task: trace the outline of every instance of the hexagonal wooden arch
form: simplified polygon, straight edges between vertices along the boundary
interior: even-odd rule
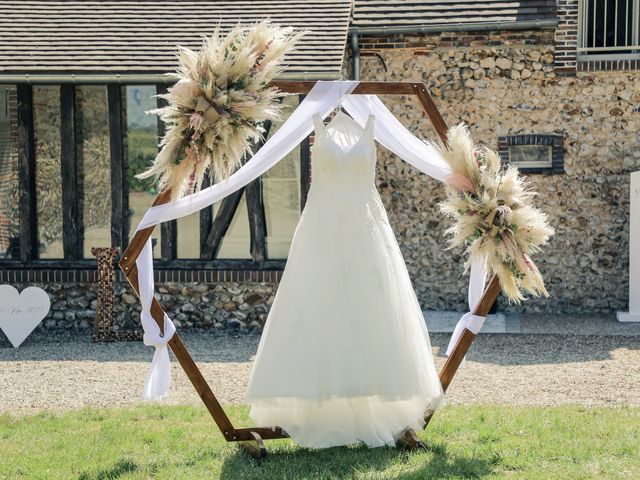
[[[262,440],[288,438],[287,434],[280,426],[236,428],[228,417],[194,361],[177,332],[168,343],[176,358],[184,370],[227,442],[237,442],[254,456],[260,459],[266,455],[266,449]],[[419,100],[441,139],[446,142],[447,126],[431,97],[425,84],[412,82],[360,82],[351,94],[387,95],[392,94],[417,96]],[[138,274],[135,262],[155,227],[153,226],[136,232],[119,263],[134,291],[139,297]],[[472,331],[465,329],[458,342],[439,375],[443,388],[445,392],[476,335]],[[497,277],[493,276],[486,288],[473,314],[484,316],[488,314],[501,290]],[[272,85],[287,93],[296,94],[307,94],[316,83],[312,81],[273,81]],[[399,446],[412,449],[422,446],[415,432],[409,427],[398,442]],[[150,313],[163,330],[164,310],[154,297]],[[153,205],[167,203],[170,199],[170,191],[164,191],[157,196]],[[425,417],[425,429],[431,419],[432,413],[427,413]]]

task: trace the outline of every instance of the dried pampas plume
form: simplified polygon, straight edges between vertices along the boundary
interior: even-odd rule
[[[224,180],[240,166],[244,156],[252,153],[250,146],[262,138],[264,131],[262,125],[264,121],[278,119],[281,109],[279,98],[286,95],[268,84],[283,68],[283,59],[304,32],[278,26],[266,20],[254,25],[235,26],[226,36],[222,36],[219,27],[212,36],[204,39],[202,47],[198,52],[179,46],[179,67],[176,74],[171,74],[179,80],[162,98],[167,100],[168,106],[149,112],[157,113],[166,125],[166,133],[161,142],[161,149],[150,168],[136,177],[142,179],[155,176],[159,192],[171,188],[172,200],[199,190],[207,171],[212,171],[216,181]]]
[[[540,246],[545,244],[555,231],[548,225],[546,215],[532,205],[534,194],[519,175],[516,167],[512,166],[503,169],[498,154],[494,151],[474,145],[468,130],[464,123],[449,129],[447,144],[435,146],[450,165],[453,172],[446,180],[446,198],[440,205],[442,212],[456,222],[448,230],[451,247],[466,245],[469,258],[467,265],[473,260],[486,257],[488,269],[498,276],[503,290],[511,302],[519,302],[524,299],[523,290],[535,296],[548,296],[541,274],[530,257],[540,251]]]

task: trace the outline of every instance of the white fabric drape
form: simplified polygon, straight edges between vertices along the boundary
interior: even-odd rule
[[[344,109],[360,124],[364,125],[369,115],[374,115],[376,119],[374,130],[375,139],[386,148],[422,172],[442,182],[452,173],[450,166],[434,147],[420,140],[403,125],[398,120],[387,108],[376,95],[351,95],[346,98],[343,104]]]
[[[457,344],[465,328],[476,334],[480,331],[486,317],[475,315],[473,313],[481,297],[485,287],[485,282],[487,273],[486,268],[486,259],[472,261],[470,268],[470,277],[468,295],[469,312],[464,315],[458,322],[451,337],[446,353],[449,356]]]
[[[151,207],[144,216],[137,228],[139,230],[194,213],[221,200],[262,175],[283,158],[313,131],[313,117],[316,113],[323,119],[341,104],[360,125],[364,126],[370,113],[376,117],[374,136],[377,141],[398,156],[429,176],[444,182],[447,176],[452,173],[448,164],[432,146],[420,140],[401,124],[375,95],[350,95],[359,82],[355,81],[318,81],[305,98],[278,130],[249,161],[227,179],[196,193],[169,203]],[[165,316],[165,335],[161,337],[156,323],[151,319],[150,308],[153,297],[153,268],[150,238],[136,262],[139,282],[147,286],[139,289],[143,310],[141,317],[145,335],[145,343],[157,347],[144,391],[151,398],[159,398],[167,392],[170,381],[170,367],[166,345],[175,330],[169,318]],[[484,277],[480,285],[480,275],[473,276],[473,266],[469,290],[471,306],[471,291],[483,293]],[[461,319],[460,324],[475,327],[478,322],[463,321],[466,316]]]
[[[148,373],[142,394],[143,400],[158,400],[163,398],[169,390],[171,382],[170,371],[170,362],[167,344],[175,332],[175,326],[168,316],[164,315],[164,334],[162,335],[158,325],[151,315],[151,305],[153,300],[154,284],[152,249],[151,242],[147,241],[136,261],[138,272],[139,292],[142,306],[141,321],[144,332],[143,340],[145,345],[155,347],[154,355]]]

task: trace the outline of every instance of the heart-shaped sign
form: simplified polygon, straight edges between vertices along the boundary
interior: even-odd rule
[[[18,348],[29,335],[38,325],[47,314],[50,307],[50,300],[48,294],[40,288],[36,287],[28,287],[20,293],[11,285],[0,285],[0,328],[4,333],[15,348]]]

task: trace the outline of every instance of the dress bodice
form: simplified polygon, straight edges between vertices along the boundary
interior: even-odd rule
[[[315,137],[312,152],[312,185],[333,186],[337,187],[342,186],[353,188],[373,186],[375,177],[376,151],[373,132],[373,125],[374,117],[370,115],[363,129],[353,118],[339,111],[326,127],[318,114],[314,115],[315,131]]]

